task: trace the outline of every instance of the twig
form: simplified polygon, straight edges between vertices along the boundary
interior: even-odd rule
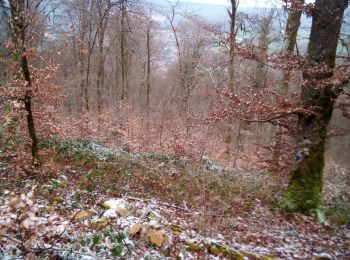
[[[122,241],[124,245],[127,249],[127,251],[124,255],[124,256],[128,255],[131,251],[128,245],[125,241],[123,237],[122,240]],[[111,223],[109,219],[107,219],[108,224],[112,227],[114,231],[116,231],[120,236],[121,232],[117,229],[116,229],[112,223]]]
[[[32,247],[31,250],[32,251],[54,251],[69,252],[73,254],[75,254],[89,256],[95,259],[101,259],[94,255],[77,251],[73,251],[72,249],[65,248],[61,248],[50,246],[51,247],[43,248],[36,248]],[[6,234],[0,233],[0,237],[3,237],[9,240],[21,245],[22,247],[23,242]],[[62,235],[64,233],[63,231]]]
[[[0,188],[12,185],[17,185],[21,183],[24,183],[30,180],[35,178],[37,176],[32,176],[24,180],[11,182],[0,185]]]
[[[2,233],[0,233],[0,237],[3,237],[14,242],[22,245],[22,241],[21,241],[17,239]]]
[[[157,202],[158,204],[169,207],[175,208],[192,214],[192,212],[185,208],[173,205],[163,202]],[[127,196],[125,197],[128,199],[138,201],[144,202],[145,201],[153,201],[150,199],[144,199],[138,198]]]
[[[66,252],[70,252],[71,254],[75,254],[80,255],[87,256],[91,257],[95,259],[102,259],[100,258],[99,258],[94,255],[87,253],[80,252],[78,251],[74,251],[68,248],[61,248],[55,247],[52,247],[48,248],[44,248],[40,250],[49,251],[55,251]],[[33,250],[35,251],[34,247]]]

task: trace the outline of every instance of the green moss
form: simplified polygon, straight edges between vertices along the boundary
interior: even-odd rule
[[[55,196],[51,199],[52,201],[53,202],[59,204],[61,204],[65,201],[64,198],[63,198],[60,196]]]
[[[233,260],[242,260],[244,259],[244,255],[232,249],[227,248],[227,247],[215,244],[208,244],[207,247],[209,253],[214,255],[217,256],[223,256],[228,259]]]
[[[186,242],[185,245],[191,250],[196,252],[200,252],[206,250],[204,249],[208,250],[208,253],[216,256],[223,257],[226,259],[233,260],[242,260],[247,258],[252,259],[268,260],[272,260],[273,259],[267,256],[263,256],[256,254],[248,252],[242,251],[244,252],[237,251],[233,249],[215,242],[209,242],[201,241],[199,242]]]
[[[350,226],[350,196],[344,191],[336,195],[338,196],[333,197],[332,201],[327,205],[326,210],[326,215],[329,221],[334,224],[339,225],[341,225]]]
[[[199,244],[192,242],[185,242],[185,245],[189,247],[188,248],[192,251],[199,252],[203,249],[199,246]]]
[[[319,218],[322,216],[322,198],[323,178],[324,156],[324,143],[321,143],[317,151],[313,152],[312,156],[306,158],[302,161],[300,166],[293,172],[287,191],[281,201],[280,208],[285,212],[299,212]]]

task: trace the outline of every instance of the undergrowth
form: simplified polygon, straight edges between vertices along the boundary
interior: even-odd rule
[[[350,226],[350,200],[349,196],[345,192],[341,192],[338,196],[334,197],[331,203],[329,203],[326,207],[326,215],[330,222],[339,225],[343,225]]]
[[[235,214],[245,211],[253,210],[257,201],[266,205],[272,205],[277,197],[279,185],[274,184],[268,174],[258,173],[248,174],[239,171],[233,172],[225,170],[222,166],[216,165],[208,160],[198,160],[152,153],[148,154],[135,154],[102,147],[91,141],[80,141],[51,139],[41,143],[41,147],[54,148],[57,152],[57,160],[64,162],[73,162],[79,165],[89,165],[89,171],[79,177],[78,186],[89,191],[107,192],[120,196],[127,193],[144,197],[158,197],[168,201],[187,205],[193,208],[202,208],[203,203],[208,204],[208,209],[224,214],[231,213]]]
[[[54,158],[57,164],[77,167],[74,180],[78,188],[95,193],[106,193],[112,196],[122,196],[126,194],[146,198],[157,198],[196,210],[204,210],[209,214],[232,216],[239,214],[249,214],[258,207],[265,206],[271,209],[275,208],[283,191],[281,179],[277,176],[269,173],[236,171],[230,171],[206,158],[192,159],[153,153],[130,153],[122,150],[103,147],[90,140],[63,140],[55,138],[42,141],[39,146],[44,150],[50,150],[54,151],[50,156]],[[349,197],[347,193],[342,193],[327,200],[325,204],[326,215],[329,222],[339,225],[350,225],[350,210]]]

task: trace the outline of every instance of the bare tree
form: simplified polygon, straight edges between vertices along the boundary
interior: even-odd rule
[[[230,0],[231,6],[231,10],[228,10],[228,12],[230,20],[230,24],[229,45],[229,87],[233,92],[234,90],[234,76],[235,66],[234,68],[235,49],[236,39],[238,28],[236,28],[236,19],[239,2],[238,0]]]
[[[259,29],[260,33],[259,32],[258,47],[258,55],[267,55],[268,48],[271,43],[272,43],[273,39],[271,39],[270,35],[272,23],[274,15],[274,9],[271,9],[267,15],[267,16],[263,17],[260,23]],[[256,69],[254,82],[253,84],[255,88],[259,88],[267,86],[266,85],[266,77],[267,73],[265,64],[261,62],[258,62]]]
[[[120,44],[120,48],[121,70],[122,86],[121,93],[121,99],[122,101],[126,99],[128,94],[128,62],[126,44],[127,46],[127,35],[126,37],[127,31],[127,0],[121,0],[120,4],[121,14]]]
[[[234,63],[235,59],[235,52],[236,38],[238,30],[238,28],[236,28],[236,21],[237,13],[239,2],[238,0],[230,0],[231,6],[231,10],[228,10],[228,14],[230,19],[230,23],[229,44],[229,89],[233,92],[238,91],[236,90],[235,89],[235,83],[234,79],[235,65]],[[233,121],[231,118],[228,123],[227,134],[225,140],[227,145],[225,154],[230,155],[231,151],[232,139],[232,129]],[[240,135],[240,125],[239,127],[238,136]]]
[[[103,107],[103,103],[104,103],[102,99],[105,82],[105,55],[104,51],[105,35],[106,29],[108,24],[110,8],[111,8],[111,4],[109,0],[106,1],[102,0],[98,0],[97,4],[98,18],[98,68],[96,84],[97,94],[97,110],[99,115],[103,114],[102,113]]]
[[[288,60],[293,53],[296,46],[297,40],[297,36],[301,21],[302,9],[303,1],[295,0],[297,1],[292,1],[291,5],[289,9],[289,12],[285,29],[284,42],[283,51],[287,59]],[[281,127],[277,127],[274,129],[273,136],[274,142],[273,147],[272,160],[276,162],[280,161],[281,154],[283,150],[283,130]],[[283,72],[283,78],[281,90],[282,90],[282,94],[288,94],[291,77],[291,70],[287,68]]]
[[[23,77],[26,82],[26,90],[23,99],[24,104],[26,113],[28,132],[32,143],[31,146],[31,152],[34,164],[36,165],[39,163],[38,144],[38,140],[35,128],[35,122],[32,109],[32,101],[33,87],[31,73],[28,61],[27,54],[27,48],[30,47],[30,39],[28,35],[28,28],[30,25],[26,16],[29,7],[24,0],[10,0],[9,2],[11,14],[11,32],[13,44],[13,51],[14,59],[19,61]]]
[[[298,0],[291,2],[290,12],[289,12],[285,30],[284,41],[284,47],[283,49],[284,53],[287,57],[294,53],[294,51],[296,44],[297,40],[297,36],[301,21],[302,9],[303,1],[299,0]],[[283,73],[283,77],[282,90],[283,93],[288,93],[289,85],[291,76],[291,72],[289,69],[285,69]]]

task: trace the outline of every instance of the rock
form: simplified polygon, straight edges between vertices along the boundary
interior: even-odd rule
[[[64,198],[63,198],[60,196],[55,196],[51,198],[52,202],[59,204],[63,203],[65,201]]]
[[[110,218],[116,218],[118,216],[116,210],[112,209],[108,209],[108,210],[104,212],[103,217]]]
[[[332,260],[334,259],[330,254],[326,253],[319,253],[321,254],[316,254],[315,256],[315,260]]]
[[[150,229],[150,228],[151,227],[146,224],[142,224],[141,227],[141,233],[142,235],[147,237],[147,235]]]
[[[50,191],[54,189],[55,188],[51,185],[47,184],[43,184],[41,187],[42,190],[49,190]]]
[[[92,220],[91,223],[92,227],[98,230],[100,230],[107,226],[108,224],[109,223],[107,218],[103,217],[101,218]]]
[[[148,236],[147,236],[149,240],[152,244],[158,246],[156,247],[161,247],[163,245],[168,242],[167,236],[163,235],[163,232],[156,230],[152,229],[148,232]]]
[[[51,184],[52,182],[53,186],[57,187],[61,187],[62,188],[66,186],[66,183],[62,182],[61,180],[55,179],[51,179]]]
[[[68,180],[67,176],[62,174],[63,175],[60,175],[59,179],[60,179],[65,182],[68,182]]]
[[[149,217],[147,218],[154,219],[160,219],[162,218],[160,214],[156,211],[149,208],[145,208],[142,213],[142,218]]]
[[[129,228],[128,232],[131,236],[135,235],[141,231],[142,227],[142,225],[140,224],[134,224]]]
[[[247,258],[249,259],[266,260],[272,260],[272,258],[267,256],[264,256],[249,252],[243,251],[239,252],[232,248],[226,246],[220,243],[214,242],[215,241],[210,242],[204,241],[204,245],[205,245],[209,253],[216,256],[225,257],[225,259],[239,260],[243,260]]]
[[[46,212],[51,213],[49,212],[54,212],[55,210],[55,208],[50,206],[46,206],[45,209]]]
[[[83,221],[92,217],[94,213],[94,211],[90,209],[91,210],[83,210],[77,213],[73,218],[73,220],[79,221]]]
[[[172,224],[169,226],[172,231],[176,234],[182,233],[181,232],[186,230],[186,228],[180,226],[175,224]]]
[[[198,252],[202,251],[201,247],[199,246],[200,245],[194,242],[185,242],[185,245],[189,247],[189,249],[193,251]]]
[[[215,243],[209,243],[211,244],[206,244],[206,246],[208,250],[209,253],[216,256],[223,256],[228,259],[237,260],[242,260],[244,259],[244,255],[239,252],[236,251],[225,246]]]
[[[46,189],[42,189],[40,192],[40,196],[41,195],[45,197],[49,197],[50,195],[50,190]]]
[[[153,228],[157,229],[162,227],[160,223],[156,220],[153,219],[151,220],[148,222],[147,221],[147,225]]]
[[[121,207],[117,207],[115,210],[118,214],[119,216],[124,217],[128,216],[130,211],[129,209]]]
[[[108,210],[110,209],[115,211],[116,212],[121,216],[124,217],[128,216],[132,208],[132,207],[128,202],[123,199],[119,199],[115,200],[114,198],[103,203],[104,208]]]

